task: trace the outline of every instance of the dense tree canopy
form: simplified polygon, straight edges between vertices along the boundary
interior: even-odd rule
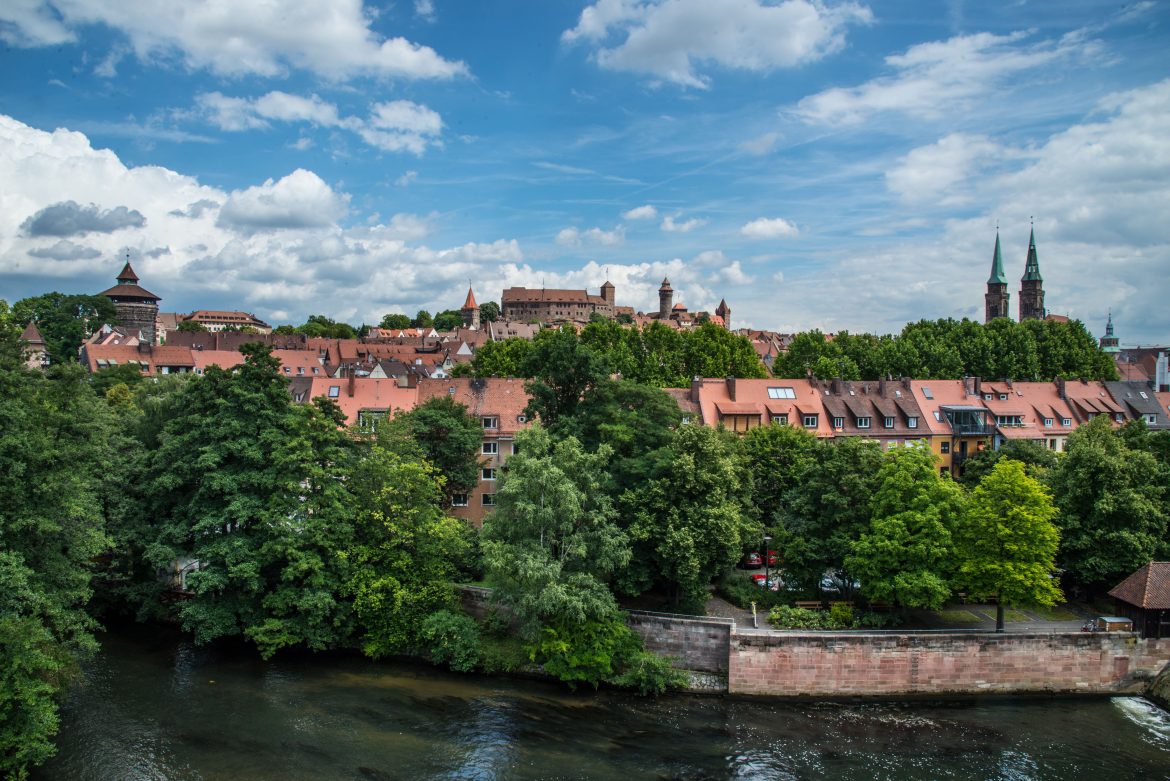
[[[478,483],[480,468],[480,449],[483,433],[481,421],[469,414],[467,407],[447,395],[429,399],[409,412],[399,414],[379,427],[378,437],[383,446],[401,454],[415,452],[435,467],[445,483],[443,494],[445,506],[449,507],[452,494],[467,492]]]
[[[104,324],[118,325],[115,308],[109,298],[98,295],[71,295],[54,292],[17,301],[12,308],[12,319],[22,327],[29,322],[35,322],[45,342],[51,363],[76,363],[80,346],[90,334]]]
[[[383,329],[390,329],[397,330],[406,329],[411,327],[411,318],[405,314],[389,313],[384,315],[380,323],[379,327]]]

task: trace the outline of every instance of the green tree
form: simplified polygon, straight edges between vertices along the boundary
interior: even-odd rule
[[[322,315],[311,315],[304,325],[296,327],[295,332],[311,337],[347,339],[353,339],[357,337],[357,332],[353,327],[345,323],[339,322]]]
[[[175,330],[179,332],[207,332],[207,328],[200,322],[193,320],[184,320],[179,322]]]
[[[1028,440],[1008,440],[997,450],[988,448],[976,453],[963,462],[963,474],[958,480],[969,488],[974,488],[995,466],[1001,459],[1009,459],[1024,463],[1029,476],[1044,480],[1050,470],[1059,464],[1059,456],[1042,443]]]
[[[735,334],[708,321],[684,335],[684,346],[685,378],[696,377],[722,377],[763,378],[769,375],[749,341],[741,335]]]
[[[445,310],[434,316],[433,323],[433,327],[439,331],[451,331],[463,326],[463,318],[462,313],[458,310]]]
[[[429,399],[409,412],[399,414],[379,427],[378,438],[382,445],[401,454],[417,453],[435,467],[444,480],[443,507],[449,507],[453,494],[466,493],[478,483],[480,471],[480,450],[483,434],[481,420],[470,415],[466,406],[446,395]]]
[[[90,376],[90,386],[98,396],[104,398],[111,387],[120,383],[131,389],[142,382],[144,378],[141,368],[134,364],[120,364],[102,369]]]
[[[411,327],[411,318],[405,314],[389,313],[384,315],[380,323],[379,327],[383,329],[392,330],[399,330],[406,329]]]
[[[1101,415],[1070,433],[1064,458],[1052,473],[1050,482],[1059,512],[1057,524],[1061,531],[1061,565],[1081,583],[1094,587],[1110,587],[1153,558],[1164,547],[1168,529],[1168,514],[1166,491],[1156,458],[1149,452],[1128,447],[1123,437],[1114,431],[1108,416]]]
[[[493,301],[487,301],[479,306],[481,324],[497,321],[501,316],[501,310],[499,305]]]
[[[524,386],[531,398],[526,410],[529,415],[538,415],[545,426],[554,426],[562,416],[572,416],[584,395],[605,379],[609,373],[608,363],[601,356],[579,342],[577,333],[570,324],[558,329],[541,330],[533,342],[532,348],[522,368],[522,376],[534,378]]]
[[[628,531],[635,544],[637,565],[623,575],[623,588],[635,594],[655,585],[663,589],[675,605],[700,613],[708,584],[739,560],[745,542],[758,537],[759,528],[744,512],[747,493],[743,478],[743,466],[733,434],[703,426],[683,426],[670,445],[670,459],[660,472],[635,491],[626,504],[631,507],[633,520]]]
[[[353,506],[356,510],[353,546],[345,553],[351,569],[345,591],[351,597],[359,628],[359,639],[364,652],[371,657],[422,650],[422,631],[428,616],[455,607],[455,594],[451,584],[457,562],[468,553],[462,522],[445,515],[440,508],[443,480],[432,466],[375,444],[352,472]]]
[[[533,343],[527,339],[513,337],[504,340],[484,343],[476,351],[470,366],[473,375],[477,377],[523,377],[528,357],[532,350]]]
[[[783,424],[771,424],[750,429],[740,441],[750,481],[749,512],[767,527],[773,527],[783,515],[787,507],[786,502],[789,491],[796,487],[807,466],[814,463],[821,447],[814,435],[800,427]]]
[[[924,447],[918,446],[890,451],[878,474],[878,486],[871,503],[872,518],[869,529],[852,545],[852,554],[845,559],[845,569],[861,581],[861,590],[869,600],[889,602],[908,607],[939,609],[950,594],[952,540],[951,531],[962,508],[963,495],[957,485],[937,473],[934,456]]]
[[[419,310],[411,322],[411,326],[418,328],[429,328],[433,326],[434,321],[432,315],[426,310]]]
[[[103,526],[101,497],[104,473],[115,460],[108,444],[113,419],[108,407],[87,388],[85,371],[76,366],[58,366],[45,373],[23,369],[10,345],[0,360],[0,775],[22,778],[27,769],[44,761],[55,751],[51,740],[58,727],[56,698],[74,677],[79,659],[95,651],[94,623],[84,610],[90,598],[94,560],[109,547]]]
[[[982,479],[969,498],[954,530],[953,537],[957,567],[954,578],[955,586],[978,598],[995,597],[997,604],[997,632],[1004,632],[1004,606],[1052,606],[1063,597],[1054,575],[1056,568],[1055,560],[1059,544],[1059,533],[1053,521],[1056,511],[1051,496],[1039,482],[1027,474],[1023,463],[1004,458]]]
[[[12,308],[12,317],[19,324],[24,325],[31,321],[35,322],[44,339],[52,364],[77,363],[79,348],[86,338],[104,324],[117,325],[118,321],[112,301],[102,295],[70,295],[53,292],[17,301]]]

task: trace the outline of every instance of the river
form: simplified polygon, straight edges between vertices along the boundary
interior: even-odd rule
[[[951,702],[865,703],[785,702],[681,695],[649,700],[612,692],[574,694],[552,684],[454,675],[419,665],[373,662],[350,656],[293,656],[266,663],[237,648],[199,648],[170,632],[138,627],[102,636],[103,648],[64,702],[58,755],[34,775],[34,779],[191,779],[216,780],[375,779],[1010,779],[1170,779],[1170,715],[1140,698],[995,698]]]

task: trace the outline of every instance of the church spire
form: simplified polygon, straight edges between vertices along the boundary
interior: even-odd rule
[[[1007,280],[1004,271],[999,233],[997,228],[991,273],[987,283],[990,284],[1007,284]]]
[[[1040,273],[1034,235],[1034,226],[1030,234],[1029,246],[1027,255],[1025,272],[1022,281],[1032,281],[1041,282],[1043,281]]]

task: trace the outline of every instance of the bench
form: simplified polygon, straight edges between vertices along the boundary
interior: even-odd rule
[[[823,604],[819,601],[796,601],[793,605],[797,608],[809,610],[823,610]]]

